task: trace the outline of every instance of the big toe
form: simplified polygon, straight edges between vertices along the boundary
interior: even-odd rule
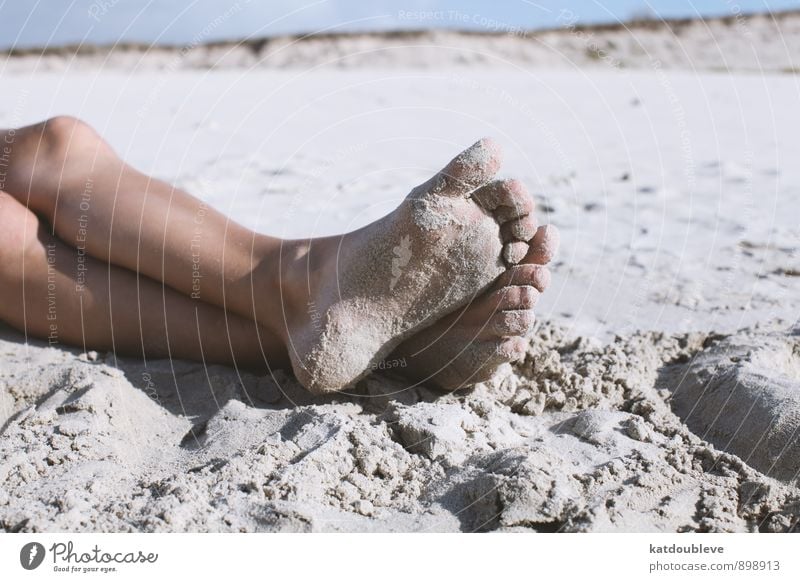
[[[444,167],[434,178],[436,184],[433,190],[438,194],[453,196],[464,196],[490,181],[498,171],[502,162],[502,153],[499,144],[490,138],[483,138],[459,154]]]

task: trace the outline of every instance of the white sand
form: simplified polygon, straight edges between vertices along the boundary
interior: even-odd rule
[[[732,61],[767,73],[718,73],[713,62],[695,57],[696,71],[675,61],[672,72],[641,59],[636,72],[597,61],[582,70],[554,57],[550,68],[431,67],[440,51],[407,56],[354,71],[290,70],[141,71],[134,74],[87,59],[58,72],[21,73],[31,62],[12,60],[3,73],[0,125],[17,125],[63,112],[90,120],[133,165],[184,186],[250,227],[285,237],[348,231],[386,214],[455,152],[484,135],[494,135],[506,148],[505,175],[523,179],[536,194],[543,219],[561,228],[562,251],[553,268],[553,284],[538,305],[542,322],[526,363],[473,393],[441,397],[377,372],[360,384],[356,395],[312,399],[282,372],[269,380],[189,363],[123,361],[25,343],[8,329],[0,343],[0,530],[148,531],[291,530],[785,531],[795,526],[800,515],[798,440],[800,421],[800,349],[795,328],[800,311],[797,200],[800,191],[799,77],[788,73],[797,18],[786,18],[783,53],[765,21],[748,21],[763,57],[755,68],[728,31],[717,39]],[[701,55],[707,36],[684,41]],[[726,401],[731,413],[710,399]],[[428,68],[412,67],[424,57]]]

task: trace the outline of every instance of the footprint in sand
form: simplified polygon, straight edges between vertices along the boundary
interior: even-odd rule
[[[697,435],[725,451],[734,454],[764,474],[789,484],[800,485],[800,329],[789,332],[742,332],[719,339],[699,354],[687,365],[670,367],[660,378],[672,392],[672,408]]]

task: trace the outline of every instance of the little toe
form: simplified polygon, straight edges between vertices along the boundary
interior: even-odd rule
[[[443,383],[440,383],[440,387],[450,391],[490,380],[502,365],[524,359],[529,344],[527,338],[517,337],[489,340],[475,346],[475,350],[466,359],[468,363],[460,371]]]
[[[545,265],[527,263],[523,263],[509,268],[498,278],[495,284],[496,288],[500,288],[517,285],[532,286],[536,288],[539,292],[544,292],[549,285],[551,277],[549,269]]]
[[[500,146],[492,138],[483,138],[462,152],[452,160],[432,179],[433,184],[429,183],[423,184],[423,189],[437,194],[456,197],[465,196],[474,190],[484,185],[492,179],[499,169],[502,161],[502,154]]]
[[[498,356],[505,362],[511,362],[523,360],[528,350],[529,340],[526,338],[517,336],[504,339],[498,346]]]
[[[493,332],[502,337],[511,336],[522,336],[532,331],[535,323],[535,314],[533,310],[514,310],[500,312],[494,315],[490,321],[490,326]]]
[[[558,251],[560,240],[560,234],[557,228],[553,225],[542,225],[536,232],[529,244],[529,252],[522,262],[525,263],[543,265],[549,263]]]
[[[534,208],[534,200],[520,180],[512,179],[503,179],[490,182],[473,193],[472,198],[481,206],[494,214],[500,224],[531,214]]]
[[[537,231],[538,225],[537,218],[532,214],[511,220],[501,225],[501,239],[505,242],[519,241],[528,242],[532,239]]]

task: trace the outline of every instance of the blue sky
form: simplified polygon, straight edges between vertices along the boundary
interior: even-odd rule
[[[81,42],[107,44],[122,41],[175,44],[324,30],[376,30],[439,27],[452,27],[482,30],[523,28],[528,29],[558,26],[565,18],[564,8],[569,10],[569,18],[585,23],[625,20],[635,15],[650,14],[666,17],[713,15],[800,8],[800,0],[427,0],[183,0],[0,0],[0,48],[56,45]]]

